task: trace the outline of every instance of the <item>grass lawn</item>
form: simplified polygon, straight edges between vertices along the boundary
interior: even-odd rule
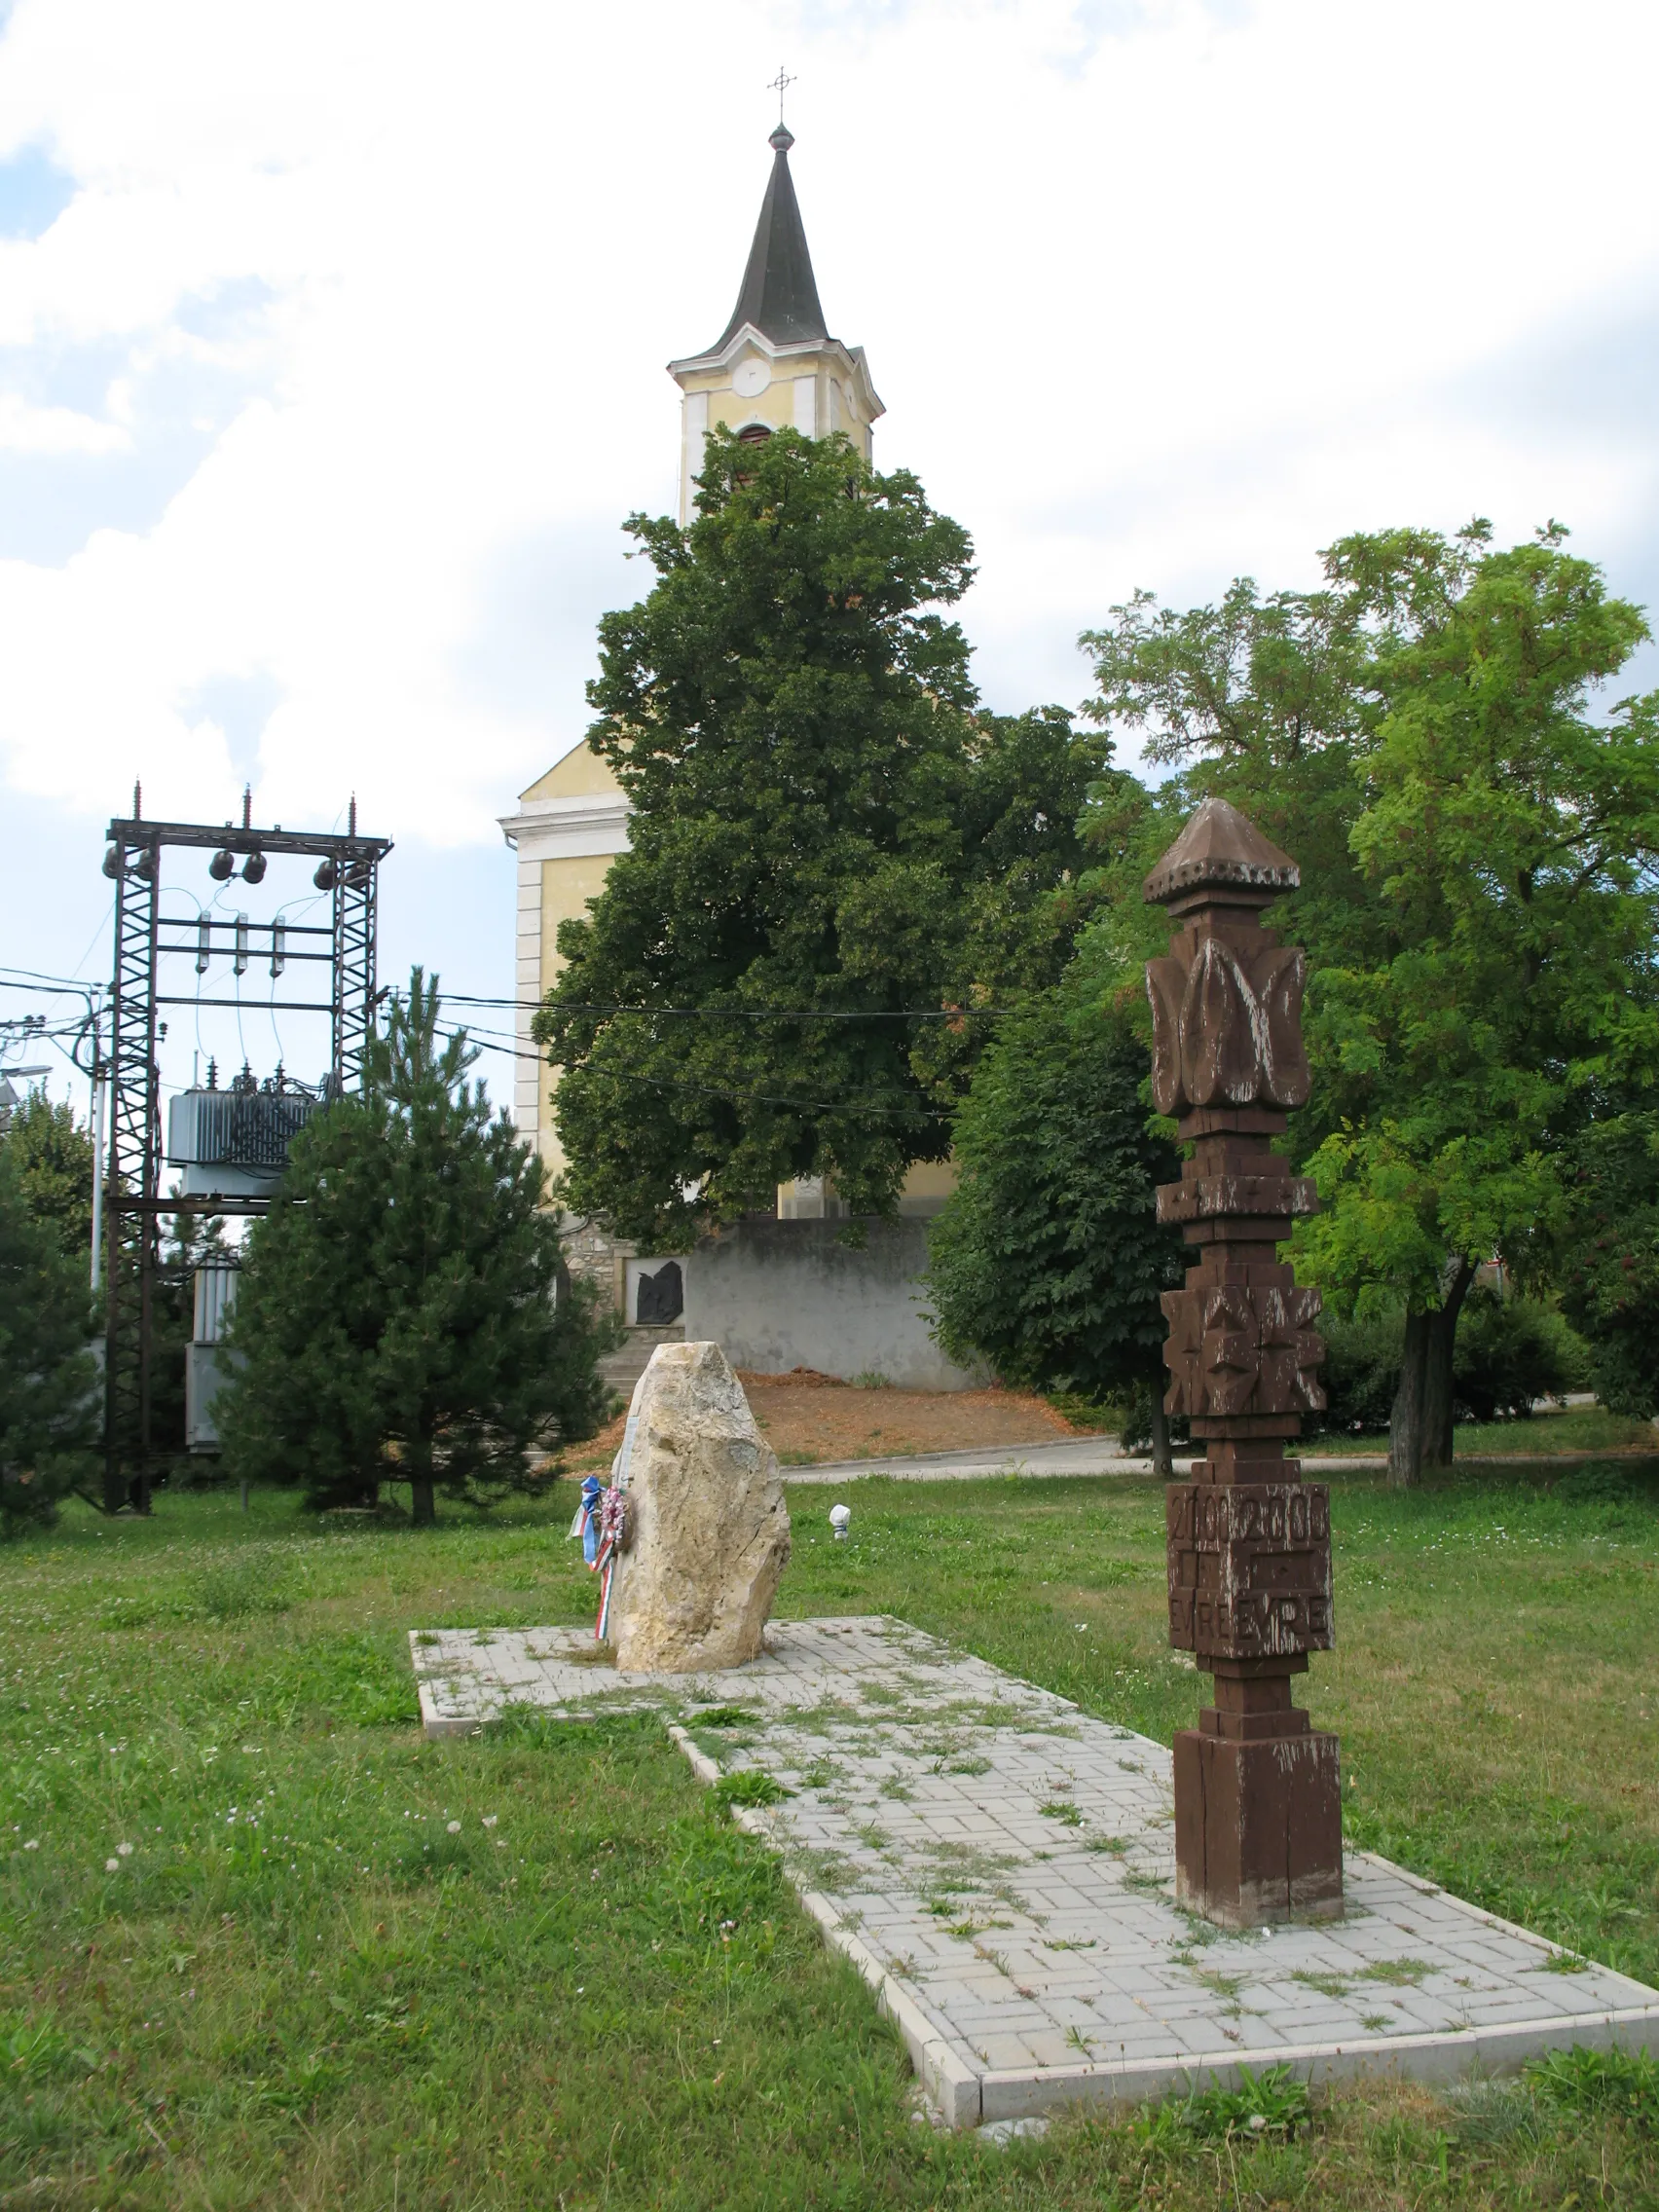
[[[1655,1453],[1659,1438],[1652,1423],[1613,1415],[1598,1405],[1541,1411],[1528,1419],[1458,1423],[1454,1432],[1454,1458],[1527,1457],[1588,1453]],[[1329,1433],[1304,1441],[1303,1451],[1317,1455],[1387,1455],[1388,1435],[1384,1432],[1352,1436]]]
[[[1598,2074],[1445,2099],[1406,2088],[1316,2103],[1310,2120],[1241,2139],[1218,2100],[1116,2122],[1074,2120],[1003,2149],[915,2124],[903,2056],[850,1970],[825,1953],[763,1851],[728,1825],[651,1720],[505,1724],[476,1739],[427,1744],[418,1732],[404,1639],[409,1627],[587,1619],[594,1590],[562,1538],[573,1492],[482,1522],[457,1513],[431,1533],[299,1516],[289,1499],[162,1495],[151,1523],[101,1524],[72,1505],[59,1531],[0,1554],[0,2208],[391,2207],[1113,2207],[1659,2206],[1659,2077]],[[1404,1496],[1358,1473],[1336,1486],[1339,1652],[1314,1662],[1308,1702],[1343,1734],[1350,1834],[1638,1976],[1659,1981],[1659,1766],[1655,1766],[1659,1483],[1629,1462],[1446,1483]],[[892,1611],[1161,1739],[1193,1715],[1201,1680],[1163,1647],[1161,1493],[1149,1483],[1110,1481],[851,1485],[853,1542],[830,1547],[825,1491],[795,1493],[796,1548],[780,1611]]]

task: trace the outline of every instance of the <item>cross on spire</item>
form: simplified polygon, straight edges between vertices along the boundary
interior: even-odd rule
[[[769,82],[765,89],[777,91],[779,97],[779,129],[784,128],[784,94],[787,88],[797,79],[787,73],[784,65],[780,64],[778,76]]]

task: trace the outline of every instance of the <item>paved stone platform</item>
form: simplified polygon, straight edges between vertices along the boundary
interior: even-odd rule
[[[414,1632],[410,1641],[427,1732],[465,1735],[514,1703],[579,1720],[604,1708],[656,1708],[704,1781],[756,1769],[786,1794],[734,1816],[780,1852],[808,1911],[867,1980],[902,2033],[926,2090],[949,2124],[963,2126],[1037,2115],[1073,2099],[1135,2102],[1282,2062],[1317,2082],[1386,2070],[1432,2082],[1513,2067],[1547,2047],[1659,2045],[1659,1993],[1499,1920],[1368,1853],[1346,1855],[1346,1912],[1342,1922],[1228,1936],[1174,1905],[1170,1752],[890,1618],[772,1623],[766,1657],[728,1673],[674,1677],[618,1675],[581,1630]]]

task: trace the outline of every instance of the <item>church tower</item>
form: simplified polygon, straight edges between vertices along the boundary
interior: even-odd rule
[[[668,365],[683,395],[680,482],[680,519],[687,519],[708,430],[722,424],[758,442],[786,424],[814,437],[841,431],[867,460],[872,423],[885,411],[869,381],[864,351],[829,337],[788,161],[793,138],[781,123],[770,138],[775,159],[736,307],[721,338],[709,351]],[[530,1035],[535,1009],[554,984],[560,964],[555,938],[562,919],[582,915],[628,840],[628,801],[608,764],[579,742],[522,793],[515,812],[498,820],[518,862],[516,977],[516,1124],[555,1172],[563,1163],[551,1108],[552,1076]],[[594,1258],[578,1236],[572,1262],[589,1269]],[[609,1251],[607,1238],[587,1238]]]
[[[721,337],[706,351],[668,364],[682,392],[679,519],[687,523],[707,433],[721,424],[757,443],[785,425],[813,438],[842,432],[866,461],[871,457],[871,425],[885,410],[871,384],[864,350],[829,336],[788,160],[793,138],[781,122],[769,138],[775,157],[736,306]]]

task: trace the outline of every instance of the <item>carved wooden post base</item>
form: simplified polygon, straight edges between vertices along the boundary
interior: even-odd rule
[[[1174,1740],[1177,1899],[1229,1929],[1340,1914],[1343,1905],[1339,1743],[1291,1703],[1290,1678],[1334,1641],[1328,1490],[1304,1482],[1284,1447],[1300,1433],[1302,1410],[1321,1408],[1317,1291],[1299,1289],[1276,1248],[1316,1196],[1271,1148],[1309,1088],[1301,1036],[1302,956],[1260,926],[1259,909],[1300,882],[1295,865],[1224,801],[1208,799],[1146,882],[1146,895],[1179,919],[1169,957],[1149,963],[1156,1102],[1193,1147],[1180,1182],[1158,1191],[1160,1219],[1180,1224],[1196,1254],[1183,1290],[1164,1294],[1168,1413],[1187,1416],[1207,1456],[1166,1493],[1170,1640],[1214,1677],[1214,1704]]]
[[[1255,1663],[1215,1662],[1215,1705],[1201,1713],[1199,1728],[1177,1733],[1174,1746],[1176,1815],[1176,1893],[1178,1901],[1230,1929],[1342,1914],[1341,1807],[1338,1738],[1311,1728],[1307,1713],[1291,1705],[1289,1674],[1260,1674]]]

